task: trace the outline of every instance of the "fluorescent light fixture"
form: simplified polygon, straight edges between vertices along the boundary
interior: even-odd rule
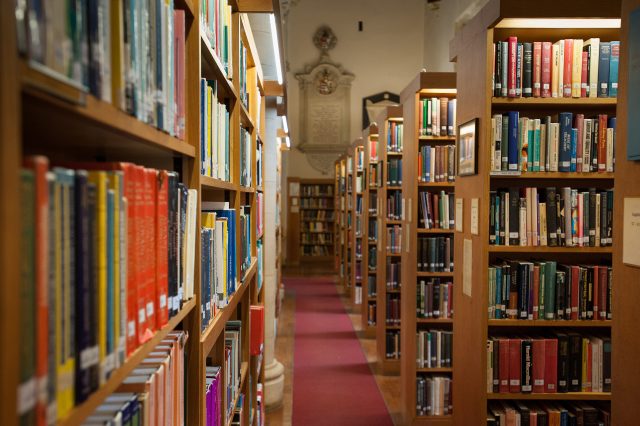
[[[273,46],[274,56],[276,67],[277,80],[280,85],[283,83],[283,79],[282,74],[279,49],[278,36],[276,25],[275,16],[274,14],[270,14],[270,23],[271,31]]]
[[[288,136],[284,139],[286,140],[286,144],[287,148],[290,148],[291,144],[290,146],[290,137]]]
[[[282,115],[282,120],[283,128],[284,132],[288,134],[289,132],[288,124],[287,120],[287,116]]]
[[[548,28],[552,29],[567,28],[620,28],[622,19],[614,18],[530,18],[504,18],[496,26],[496,28]]]

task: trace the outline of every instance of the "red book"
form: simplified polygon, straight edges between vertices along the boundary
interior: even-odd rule
[[[599,114],[598,118],[599,122],[598,133],[597,156],[598,164],[598,172],[606,172],[606,166],[607,148],[606,150],[607,142],[606,132],[607,128],[607,118],[608,118],[606,114]]]
[[[156,266],[155,270],[156,274],[156,325],[158,330],[168,322],[168,305],[167,301],[168,293],[168,195],[168,173],[165,171],[158,171],[156,175],[156,207],[155,216]]]
[[[49,163],[47,158],[43,156],[31,156],[24,159],[24,166],[33,171],[35,180],[35,209],[34,214],[35,230],[35,242],[34,255],[37,260],[35,274],[35,328],[36,332],[35,339],[35,348],[36,352],[35,365],[36,389],[46,388],[46,384],[48,372],[48,358],[49,350],[48,346],[49,318],[48,290],[49,282],[49,191],[47,177],[47,173],[49,169]],[[46,424],[47,408],[46,392],[37,392],[38,397],[35,406],[36,424],[41,425]]]
[[[144,167],[135,165],[134,167],[135,183],[134,221],[136,229],[135,240],[135,247],[132,252],[130,245],[128,252],[129,257],[134,258],[136,265],[134,279],[136,280],[137,290],[134,294],[136,298],[136,320],[138,345],[149,339],[145,337],[145,332],[147,328],[146,299],[146,285],[144,277],[147,272],[144,260],[147,256],[146,251],[147,242],[145,236],[147,232],[146,225],[147,221],[145,215],[145,174]]]
[[[608,285],[608,272],[606,266],[597,266],[597,274],[600,276],[598,281],[599,285],[598,291],[599,295],[599,308],[598,319],[602,320],[607,319],[607,311],[610,307],[607,305]]]
[[[544,379],[545,393],[557,393],[557,366],[558,344],[557,339],[544,339],[545,345]]]
[[[542,42],[533,42],[533,74],[532,78],[533,86],[533,97],[541,97],[541,91],[542,57]]]
[[[551,97],[551,60],[552,46],[551,42],[542,42],[541,55],[541,97]]]
[[[507,84],[507,91],[508,97],[516,97],[516,87],[517,79],[516,81],[518,47],[517,42],[517,37],[508,37],[508,51]]]
[[[533,393],[545,393],[545,359],[546,355],[545,350],[545,339],[534,339],[532,344],[533,346],[533,352],[532,381],[533,385],[532,390]]]
[[[144,257],[143,262],[145,266],[145,271],[144,276],[146,317],[147,317],[146,328],[152,332],[156,330],[156,252],[155,224],[156,202],[156,171],[152,169],[144,168],[144,214],[145,238]]]
[[[588,65],[589,59],[587,51],[582,51],[582,57],[581,80],[581,97],[587,97],[587,89],[589,85],[588,78]]]
[[[570,320],[579,320],[579,308],[580,288],[579,284],[580,276],[580,267],[573,265],[575,266],[571,266],[571,304],[570,303],[571,309]]]
[[[522,339],[508,339],[509,349],[509,393],[521,393],[521,349]]]
[[[256,306],[252,305],[250,308],[250,321],[251,343],[251,355],[256,356],[263,352],[264,332],[264,306]]]
[[[174,85],[176,113],[174,126],[176,136],[180,139],[185,139],[185,69],[186,65],[185,52],[185,11],[178,9],[174,11],[174,70],[175,78]]]
[[[572,81],[573,49],[573,39],[564,39],[564,56],[563,79],[563,97],[572,97]]]
[[[509,339],[499,339],[499,393],[509,393],[509,376],[510,378],[509,367],[510,367],[509,362],[510,357],[509,350]],[[519,369],[518,372],[519,375]]]

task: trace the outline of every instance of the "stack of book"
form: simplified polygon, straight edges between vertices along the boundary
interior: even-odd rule
[[[218,426],[222,425],[222,400],[223,396],[222,391],[223,386],[220,366],[206,366],[206,389],[205,393],[206,403],[205,402],[206,417],[205,426]]]
[[[22,383],[33,382],[34,378],[47,383],[46,398],[37,398],[38,410],[50,405],[56,406],[58,418],[64,418],[74,406],[86,400],[135,349],[148,340],[179,311],[184,301],[193,297],[195,245],[195,209],[197,193],[178,182],[177,173],[144,168],[130,163],[78,163],[50,169],[47,157],[27,157],[21,175],[21,209],[23,213],[21,251],[23,261],[21,319],[22,352],[21,371]]]
[[[402,184],[402,158],[389,158],[387,162],[387,185],[398,186]]]
[[[456,132],[456,109],[457,99],[441,98],[425,98],[420,100],[419,109],[419,136],[437,136],[441,137],[450,136],[455,136]]]
[[[530,246],[600,247],[612,245],[613,199],[613,190],[579,189],[564,187],[558,189],[554,187],[538,188],[534,187],[514,188],[490,191],[490,204],[489,243],[493,245]]]
[[[417,265],[418,271],[431,272],[453,272],[453,237],[418,237],[417,245],[418,249],[417,256]]]
[[[400,294],[393,293],[395,294],[387,294],[386,305],[386,325],[399,325],[400,323],[401,308],[400,301]]]
[[[446,230],[454,228],[454,195],[443,191],[436,193],[425,191],[419,192],[420,202],[419,207],[421,228],[428,229],[442,229]]]
[[[593,425],[611,426],[611,411],[599,406],[584,402],[568,402],[564,403],[532,402],[519,401],[515,402],[505,401],[493,401],[489,406],[487,417],[487,426],[498,426],[504,424],[510,424],[511,419],[516,424],[544,425],[551,424],[568,424]]]
[[[227,322],[225,329],[225,348],[224,365],[227,402],[226,412],[227,414],[226,418],[233,415],[234,409],[234,403],[240,391],[242,359],[242,321],[238,320],[231,320]]]
[[[453,284],[450,280],[446,280],[438,278],[432,278],[426,281],[421,279],[417,287],[416,310],[417,318],[453,318]]]
[[[426,145],[422,145],[418,154],[418,163],[419,181],[428,183],[431,182],[454,182],[456,173],[456,162],[455,145],[440,145],[434,146]]]
[[[452,380],[450,377],[434,375],[426,376],[419,375],[416,379],[417,388],[416,391],[416,415],[421,416],[438,416],[449,415],[453,413],[452,396]]]
[[[616,97],[618,90],[618,71],[620,51],[620,41],[603,42],[599,38],[583,39],[566,39],[555,42],[519,42],[517,37],[511,36],[507,40],[494,43],[494,67],[492,79],[494,97],[530,97],[577,98]]]
[[[387,258],[386,271],[386,286],[387,290],[400,290],[401,285],[401,281],[400,276],[401,267],[400,261],[392,258]]]
[[[387,248],[386,246],[387,253],[396,254],[400,254],[402,246],[402,229],[400,225],[395,225],[386,228],[386,238]]]
[[[392,220],[402,220],[402,194],[400,190],[389,190],[387,193],[387,219]]]
[[[581,173],[614,171],[615,153],[616,117],[610,117],[606,114],[599,114],[587,119],[583,113],[562,112],[553,117],[535,118],[522,117],[518,111],[510,111],[506,114],[495,114],[492,119],[492,138],[490,147],[491,169],[492,173],[511,172],[577,172]]]
[[[555,393],[578,392],[611,392],[611,341],[610,337],[592,336],[585,336],[575,333],[557,333],[549,338],[531,338],[527,337],[493,338],[487,340],[487,393]]]
[[[217,90],[218,86],[217,82],[204,79],[201,79],[200,92],[200,119],[201,127],[200,131],[201,143],[201,159],[202,163],[201,172],[202,175],[219,179],[226,181],[230,181],[231,177],[230,158],[231,154],[230,141],[230,115],[227,106],[219,101]]]
[[[401,334],[399,330],[385,330],[385,354],[387,359],[400,359],[401,348],[400,344],[400,340]]]
[[[426,331],[418,331],[416,335],[417,359],[417,368],[452,368],[452,362],[453,333],[451,331],[435,330],[430,330]]]
[[[233,73],[232,60],[232,38],[231,29],[232,7],[226,1],[212,0],[204,0],[200,2],[200,24],[211,47],[217,55],[224,69],[227,78],[231,78]]]
[[[555,261],[521,261],[513,260],[489,267],[489,303],[488,310],[490,319],[511,318],[509,319],[542,320],[606,320],[612,318],[611,298],[612,292],[612,268],[607,266],[571,265],[559,264]]]
[[[393,121],[389,121],[389,128],[387,138],[387,151],[394,153],[401,153],[403,150],[403,123]]]

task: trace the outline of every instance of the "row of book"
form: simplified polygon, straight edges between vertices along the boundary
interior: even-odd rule
[[[610,337],[586,336],[575,333],[558,333],[550,338],[526,337],[504,338],[492,338],[487,340],[487,392],[492,393],[555,393],[578,392],[611,392],[611,341]]]
[[[620,41],[603,42],[599,38],[583,39],[563,39],[554,43],[545,41],[527,42],[519,42],[517,37],[511,36],[507,40],[494,43],[493,79],[492,81],[494,97],[530,97],[577,98],[616,97],[618,90],[618,72],[620,53]]]
[[[440,145],[434,146],[426,145],[422,145],[418,153],[418,170],[419,174],[418,178],[420,182],[451,182],[455,181],[456,169],[456,162],[455,145]]]
[[[369,303],[367,307],[367,324],[370,326],[374,326],[376,325],[377,305],[374,299],[373,303]]]
[[[247,205],[241,205],[239,213],[240,239],[238,242],[238,251],[239,249],[238,257],[240,261],[240,268],[242,274],[246,273],[249,269],[251,265],[251,242],[252,238],[251,233],[251,208]]]
[[[317,245],[325,244],[329,244],[333,242],[333,237],[330,232],[326,233],[309,234],[302,230],[300,237],[301,243],[306,244],[319,244]]]
[[[387,193],[387,219],[392,220],[402,220],[402,194],[401,190],[389,190]]]
[[[453,272],[454,261],[453,258],[453,237],[418,237],[417,242],[417,270],[427,272]]]
[[[362,172],[364,167],[364,151],[362,147],[358,147],[355,152],[355,156],[356,171],[358,172]]]
[[[302,256],[329,256],[331,253],[330,247],[326,245],[306,245],[302,247]]]
[[[382,166],[382,162],[377,162],[369,165],[369,186],[372,188],[382,187],[382,172],[383,168]]]
[[[300,204],[301,208],[316,208],[333,209],[333,200],[328,198],[320,199],[316,199],[300,198]]]
[[[83,425],[131,425],[150,426],[162,424],[181,425],[186,424],[185,415],[185,354],[184,350],[188,335],[183,331],[173,331],[154,348],[122,382],[115,391],[106,397],[103,402],[84,420]],[[56,422],[52,419],[46,424],[53,424]]]
[[[29,396],[21,406],[21,415],[45,418],[48,405],[56,408],[58,418],[64,418],[75,405],[81,403],[109,377],[137,347],[148,340],[178,312],[184,301],[193,297],[194,279],[196,192],[181,184],[177,173],[150,169],[128,163],[87,163],[65,164],[74,168],[50,167],[46,156],[26,157],[21,175],[22,237],[21,241],[22,271],[20,393]],[[35,390],[42,387],[47,391],[40,393]]]
[[[490,148],[491,172],[577,172],[581,173],[596,172],[613,172],[615,160],[616,117],[610,117],[605,113],[587,119],[582,113],[561,112],[557,116],[540,118],[521,117],[519,111],[510,111],[504,114],[497,114],[492,117],[492,138]]]
[[[386,263],[386,289],[391,291],[395,291],[400,290],[401,286],[401,278],[400,280],[401,272],[401,264],[399,260],[391,258],[387,258]]]
[[[214,51],[220,61],[227,78],[231,78],[233,74],[232,35],[232,20],[232,7],[227,1],[221,0],[204,0],[200,2],[200,25],[211,47]]]
[[[362,288],[360,285],[356,284],[356,285],[354,288],[354,303],[355,305],[359,305],[362,304]]]
[[[431,278],[428,280],[421,279],[416,287],[417,292],[416,305],[416,312],[417,318],[426,318],[430,319],[435,318],[453,318],[453,283],[449,280],[442,280],[439,278]]]
[[[18,3],[16,12],[19,49],[35,63],[43,66],[104,101],[170,134],[183,139],[185,130],[185,10],[174,10],[174,1],[145,0],[133,3],[118,2],[113,6],[106,2],[83,2],[58,5],[46,2]]]
[[[369,275],[367,278],[367,292],[368,298],[375,298],[377,295],[376,282],[376,276],[374,275]]]
[[[488,306],[489,318],[498,319],[504,318],[530,320],[608,320],[612,318],[612,268],[607,266],[571,265],[558,264],[554,261],[541,261],[531,262],[515,260],[489,266],[489,302]]]
[[[244,127],[240,126],[240,185],[247,187],[251,187],[252,183],[252,147],[251,134]]]
[[[369,151],[369,163],[376,163],[378,160],[378,141],[377,137],[370,137],[368,141]]]
[[[386,228],[386,249],[387,253],[394,254],[400,254],[402,246],[402,229],[400,225],[395,225]]]
[[[375,272],[377,264],[377,247],[375,246],[370,246],[368,250],[368,268],[370,272]]]
[[[417,368],[452,368],[453,332],[441,330],[419,330],[416,335],[416,356]]]
[[[416,377],[416,416],[441,416],[453,414],[452,393],[452,380],[449,376],[435,375],[430,375],[426,376],[420,375]]]
[[[369,194],[369,199],[368,210],[370,215],[376,215],[377,213],[377,204],[378,200],[376,191],[371,191]]]
[[[386,325],[400,325],[401,317],[401,303],[400,294],[393,293],[386,295]]]
[[[490,245],[592,247],[612,246],[613,199],[613,190],[598,190],[594,188],[585,189],[545,187],[547,188],[526,187],[520,188],[499,189],[490,193],[490,210],[489,241]]]
[[[263,183],[263,144],[259,136],[257,137],[256,148],[256,187],[260,190],[264,190]],[[255,134],[259,135],[259,131],[257,129]],[[259,96],[258,99],[262,99]]]
[[[230,182],[231,176],[230,158],[231,154],[230,137],[230,113],[226,104],[219,102],[218,91],[218,81],[200,79],[200,119],[201,127],[200,131],[201,143],[201,174],[210,177]]]
[[[368,234],[367,234],[369,241],[376,241],[378,237],[378,228],[377,224],[378,224],[377,220],[372,219],[368,221]]]
[[[455,213],[454,204],[454,194],[443,191],[438,192],[422,191],[419,194],[420,202],[419,207],[421,228],[428,229],[441,229],[448,230],[454,228],[454,217]]]
[[[487,426],[514,425],[562,425],[611,426],[611,414],[609,410],[586,402],[544,402],[522,401],[492,401],[489,406],[487,416]]]
[[[385,330],[385,353],[386,359],[400,359],[401,349],[400,342],[401,334],[399,330]]]
[[[403,122],[389,121],[389,125],[387,137],[387,152],[397,153],[401,153],[403,150]]]
[[[205,330],[214,318],[219,309],[227,305],[230,297],[235,293],[237,281],[236,266],[236,245],[234,245],[236,228],[236,212],[221,203],[205,202],[203,206],[203,211],[201,215],[201,299],[201,329]]]
[[[332,221],[334,218],[334,211],[327,209],[319,209],[315,211],[312,210],[303,212],[303,219],[307,221]]]
[[[301,197],[329,197],[333,196],[333,188],[332,184],[322,184],[324,185],[316,184],[305,184],[301,186]]]
[[[240,392],[240,386],[242,378],[241,373],[243,351],[242,326],[242,321],[238,320],[231,320],[226,323],[224,335],[224,341],[225,345],[224,354],[224,364],[226,403],[227,401],[225,422],[227,422],[234,412],[234,402],[237,396]]]
[[[386,178],[387,185],[397,186],[402,184],[402,158],[389,158],[387,162],[387,180]]]
[[[320,222],[316,222],[310,221],[312,222],[304,222],[301,227],[301,231],[324,232],[331,232],[330,226],[325,222],[321,221]]]
[[[239,73],[240,99],[242,103],[248,111],[249,105],[249,94],[247,90],[247,50],[245,46],[242,38],[240,38],[239,59]]]
[[[445,97],[439,98],[433,98],[425,98],[420,100],[418,113],[419,125],[419,136],[456,136],[456,99],[450,99]]]

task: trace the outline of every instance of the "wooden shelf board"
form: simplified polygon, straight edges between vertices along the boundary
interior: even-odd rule
[[[456,184],[452,182],[418,182],[418,187],[436,187],[434,188],[448,187],[453,188]]]
[[[98,99],[79,88],[49,73],[42,67],[35,68],[25,61],[20,61],[20,73],[23,92],[30,96],[23,99],[27,113],[25,114],[27,131],[33,127],[29,125],[29,117],[45,113],[38,108],[45,107],[48,122],[47,131],[56,133],[65,148],[74,149],[76,142],[85,148],[92,146],[108,150],[116,145],[115,139],[119,138],[127,140],[125,148],[132,149],[132,141],[154,148],[193,158],[195,154],[195,147],[130,115],[111,104]],[[34,108],[33,114],[29,113],[29,108]],[[106,131],[104,136],[99,132]]]
[[[401,327],[400,325],[386,324],[385,323],[385,327],[386,329],[399,330],[401,329]]]
[[[412,424],[418,426],[427,425],[431,426],[444,425],[450,425],[453,421],[453,417],[450,415],[445,415],[441,416],[416,416]]]
[[[239,185],[239,188],[240,192],[247,193],[255,193],[255,188],[251,187],[243,186],[244,185]]]
[[[418,228],[417,231],[418,234],[453,234],[455,230],[451,229],[426,229]]]
[[[203,70],[203,76],[207,78],[216,80],[220,83],[218,86],[226,97],[234,99],[238,99],[238,94],[231,80],[227,78],[223,65],[218,56],[211,46],[203,28],[200,29],[201,38],[201,54]]]
[[[452,373],[454,368],[448,367],[432,368],[428,368],[424,367],[426,368],[416,368],[416,372],[419,373]]]
[[[492,100],[492,106],[504,106],[515,107],[532,106],[549,107],[558,106],[562,107],[581,106],[601,107],[610,106],[615,107],[617,104],[617,98],[536,98],[532,97],[528,98],[497,98],[495,96]]]
[[[419,324],[453,324],[453,319],[451,318],[437,318],[433,319],[423,318],[416,318],[416,323]]]
[[[205,330],[201,334],[200,342],[203,347],[205,356],[209,354],[214,345],[224,328],[231,315],[234,311],[248,286],[238,282],[238,286],[234,294],[230,297],[227,305],[219,311]]]
[[[388,225],[402,225],[402,220],[398,220],[386,219],[385,222]]]
[[[69,415],[57,424],[61,426],[82,424],[84,420],[94,412],[96,408],[102,404],[104,400],[116,390],[119,386],[139,364],[143,360],[148,356],[159,343],[162,340],[193,310],[196,305],[195,299],[191,299],[185,303],[178,314],[169,320],[169,322],[148,341],[136,349],[134,353],[129,356],[123,365],[114,371],[104,385],[101,386],[97,391],[90,395],[88,399],[81,404],[73,408]]]
[[[234,183],[215,178],[202,175],[200,175],[200,184],[203,190],[225,190],[236,191],[237,187]]]
[[[402,190],[402,186],[400,185],[391,185],[387,184],[386,189],[389,190]]]
[[[401,253],[396,253],[386,252],[386,256],[389,257],[401,257]]]
[[[587,327],[585,328],[594,327],[598,327],[609,328],[613,325],[611,320],[531,320],[497,319],[489,319],[488,322],[489,327]]]
[[[402,156],[403,154],[403,152],[387,152],[387,156]]]
[[[606,401],[611,400],[611,392],[605,392],[601,393],[597,392],[570,392],[566,393],[491,393],[487,394],[487,399],[490,400],[592,400],[594,401],[599,400]]]
[[[421,141],[455,141],[457,136],[453,135],[451,136],[420,136],[417,138]]]
[[[417,277],[453,277],[454,273],[455,272],[430,272],[418,271],[416,274]]]
[[[583,254],[588,253],[611,254],[613,250],[612,246],[600,247],[559,247],[537,246],[489,246],[488,251],[491,253],[527,253],[531,252],[542,253],[568,253]]]
[[[568,179],[591,180],[613,180],[615,174],[611,172],[599,173],[588,173],[566,172],[492,172],[490,175],[492,179],[562,179],[560,180]]]

